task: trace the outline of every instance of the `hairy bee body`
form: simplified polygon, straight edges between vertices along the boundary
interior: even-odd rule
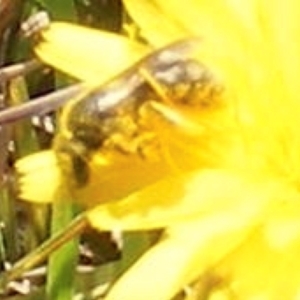
[[[195,60],[188,57],[190,46],[196,41],[186,40],[170,45],[151,54],[123,73],[106,84],[87,93],[70,102],[64,111],[62,117],[62,126],[54,144],[58,159],[62,161],[63,171],[67,178],[74,178],[73,186],[79,188],[83,187],[89,182],[90,174],[90,161],[93,154],[101,152],[104,156],[113,153],[124,157],[133,155],[141,160],[159,159],[162,154],[162,147],[157,125],[157,118],[152,118],[155,114],[162,118],[166,117],[162,111],[158,112],[156,106],[152,103],[158,103],[175,111],[179,107],[184,108],[204,108],[212,102],[218,89],[206,67]],[[172,122],[171,116],[168,122]]]

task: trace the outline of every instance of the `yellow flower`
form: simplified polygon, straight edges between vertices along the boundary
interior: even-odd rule
[[[110,300],[168,300],[184,287],[199,280],[191,292],[190,299],[267,299],[299,299],[300,270],[298,260],[300,246],[299,197],[300,161],[299,150],[300,142],[299,125],[300,105],[298,93],[298,72],[300,65],[300,2],[295,0],[285,1],[249,0],[245,1],[193,0],[185,4],[180,0],[156,1],[125,0],[125,4],[133,19],[138,23],[145,38],[154,46],[160,46],[181,37],[200,36],[202,40],[197,56],[211,71],[224,90],[216,109],[177,111],[179,116],[190,120],[197,130],[183,130],[186,121],[165,130],[157,130],[179,172],[167,170],[161,177],[141,185],[115,197],[120,200],[97,206],[87,212],[87,216],[93,226],[100,229],[143,230],[165,226],[165,232],[160,241],[121,277],[105,299]],[[114,188],[113,183],[122,184],[121,180],[115,180],[109,187]],[[179,165],[182,158],[185,164],[192,167]],[[165,129],[165,124],[157,129]],[[163,156],[163,162],[169,156]]]
[[[300,272],[297,254],[300,250],[299,195],[298,189],[299,175],[299,120],[300,107],[297,76],[299,68],[300,38],[298,33],[300,26],[300,6],[297,1],[191,1],[184,6],[181,1],[144,1],[126,0],[127,7],[140,26],[144,35],[155,45],[160,45],[172,39],[186,35],[200,35],[203,40],[200,51],[201,60],[211,68],[227,89],[227,104],[236,122],[236,133],[241,139],[236,138],[230,147],[221,147],[228,163],[225,167],[228,173],[212,170],[210,182],[206,182],[201,171],[195,176],[195,186],[182,182],[186,192],[178,202],[185,203],[180,209],[186,221],[181,225],[171,225],[162,240],[122,277],[109,294],[106,300],[169,299],[178,290],[198,278],[204,287],[198,289],[199,295],[194,297],[201,300],[210,288],[207,299],[299,299]],[[117,210],[111,209],[111,215],[120,218],[118,210],[128,206],[126,200],[114,204]],[[131,228],[135,218],[128,213],[118,221]],[[148,199],[148,190],[130,196],[127,201]],[[170,197],[166,189],[159,187],[161,197],[155,198],[163,202]],[[157,209],[154,203],[153,208],[142,212],[151,221],[151,212]],[[193,223],[186,209],[192,214],[199,215]],[[224,207],[219,201],[220,197],[229,207]],[[230,170],[237,172],[235,181]],[[101,218],[96,226],[101,227]],[[186,198],[194,198],[190,203]],[[213,286],[207,282],[217,282]],[[212,206],[207,209],[207,202]],[[170,216],[165,212],[165,219]],[[154,194],[150,189],[149,196]],[[101,214],[102,209],[96,208]]]

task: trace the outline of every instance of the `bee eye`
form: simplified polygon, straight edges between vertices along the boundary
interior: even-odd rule
[[[67,178],[69,184],[73,187],[79,188],[85,186],[89,179],[89,173],[88,158],[89,154],[84,144],[79,140],[74,138],[74,133],[72,139],[70,139],[63,134],[58,134],[54,141],[54,147],[56,151],[56,156],[62,167],[62,170],[65,175],[65,178]]]
[[[81,156],[77,155],[73,155],[71,160],[74,178],[76,181],[75,183],[77,187],[81,187],[85,185],[88,182],[89,178],[89,168],[86,161]]]

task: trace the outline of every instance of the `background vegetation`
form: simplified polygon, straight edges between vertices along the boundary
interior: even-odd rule
[[[51,218],[52,208],[46,205],[38,206],[19,201],[14,166],[15,161],[19,158],[40,150],[49,148],[55,131],[55,112],[32,118],[20,118],[17,113],[13,118],[14,122],[0,121],[0,172],[1,176],[0,203],[0,271],[1,290],[0,299],[28,300],[39,299],[100,299],[110,284],[151,244],[156,235],[143,233],[137,234],[133,233],[120,236],[114,236],[110,233],[99,233],[88,228],[76,243],[71,248],[71,252],[62,253],[59,260],[50,268],[50,276],[46,270],[46,261],[32,270],[24,270],[17,279],[5,281],[5,275],[7,270],[22,258],[29,255],[43,243],[51,235]],[[22,0],[2,0],[0,4],[0,72],[1,92],[0,107],[4,113],[9,107],[21,104],[45,94],[52,95],[57,88],[70,83],[70,79],[48,68],[34,65],[26,65],[22,63],[30,61],[33,57],[30,41],[24,38],[20,30],[21,23],[34,13],[45,9],[53,20],[63,20],[116,32],[123,32],[124,23],[128,18],[124,11],[120,0]],[[71,264],[63,265],[68,260]]]

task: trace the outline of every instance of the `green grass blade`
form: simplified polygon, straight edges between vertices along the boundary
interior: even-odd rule
[[[79,238],[75,238],[68,242],[51,255],[48,266],[48,273],[46,289],[46,294],[48,299],[63,300],[71,300],[74,295],[75,287],[76,268],[78,261]],[[76,214],[76,210],[75,206],[70,199],[65,199],[69,197],[63,197],[53,204],[52,220],[51,231],[53,235],[60,230],[69,224]]]

